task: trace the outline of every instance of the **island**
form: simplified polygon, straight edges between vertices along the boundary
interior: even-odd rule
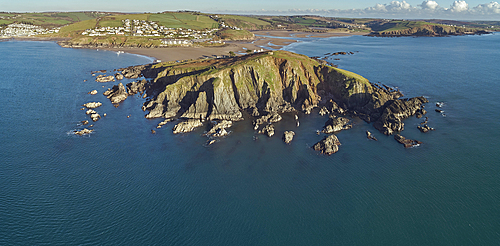
[[[141,94],[145,101],[142,106],[146,119],[161,118],[158,129],[167,122],[180,121],[173,129],[174,134],[189,132],[207,123],[214,125],[211,131],[216,136],[226,135],[226,127],[231,127],[231,122],[243,120],[247,117],[252,119],[255,130],[270,137],[275,133],[272,123],[282,120],[281,114],[301,112],[309,115],[314,108],[321,108],[320,113],[329,115],[329,119],[325,124],[323,132],[329,134],[350,128],[348,117],[358,117],[368,122],[373,122],[373,126],[384,134],[389,135],[401,132],[404,128],[403,119],[416,114],[426,114],[422,104],[429,102],[423,97],[407,98],[403,99],[400,91],[386,86],[371,83],[365,78],[357,74],[325,64],[321,61],[302,55],[286,51],[267,51],[241,56],[216,59],[201,59],[182,62],[167,62],[128,67],[117,70],[126,78],[145,78],[125,85],[119,83],[103,93],[117,106],[130,95]],[[314,148],[326,154],[336,153],[341,141],[330,135]]]

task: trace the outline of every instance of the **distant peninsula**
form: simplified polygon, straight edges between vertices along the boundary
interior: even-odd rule
[[[136,66],[120,69],[118,74],[127,78],[138,78],[144,75],[144,79],[124,85],[120,83],[107,90],[104,94],[117,106],[129,96],[139,93],[146,99],[142,107],[146,112],[145,119],[163,118],[157,128],[171,121],[181,121],[172,128],[174,133],[189,132],[209,122],[216,122],[208,132],[216,137],[226,134],[225,128],[231,126],[232,122],[242,120],[247,117],[252,118],[255,131],[271,136],[275,133],[273,123],[282,120],[281,114],[301,112],[308,114],[315,108],[320,108],[320,114],[329,116],[322,133],[330,134],[352,127],[348,118],[358,117],[368,122],[373,122],[373,126],[384,134],[391,135],[404,130],[403,119],[416,114],[425,115],[423,104],[429,101],[422,97],[401,99],[402,93],[384,85],[371,84],[368,80],[357,74],[327,65],[323,61],[286,51],[268,51],[242,56],[219,59],[202,59],[183,62],[167,62]],[[338,150],[339,140],[330,135],[316,145],[324,154],[331,154]],[[287,139],[293,138],[293,133],[287,132]]]

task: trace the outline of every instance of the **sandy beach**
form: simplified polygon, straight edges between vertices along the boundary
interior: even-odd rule
[[[340,36],[361,35],[365,33],[353,33],[339,32],[317,33],[285,31],[274,31],[255,31],[253,32],[256,36],[254,40],[248,41],[232,41],[226,42],[226,45],[217,47],[182,47],[160,48],[106,48],[106,50],[115,51],[121,51],[129,53],[147,56],[163,61],[171,61],[191,59],[208,58],[226,55],[231,51],[237,54],[245,54],[247,49],[254,50],[261,50],[259,49],[270,50],[263,47],[268,47],[272,49],[279,49],[285,46],[298,41],[299,38],[323,38]]]

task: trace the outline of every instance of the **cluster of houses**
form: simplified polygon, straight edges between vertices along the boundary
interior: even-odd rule
[[[227,28],[235,30],[240,30],[242,29],[234,26],[230,26],[225,23],[222,19],[220,19],[218,15],[213,16],[211,15],[212,16],[208,16],[212,19],[218,22],[221,27],[223,28]]]
[[[81,33],[82,35],[89,36],[104,36],[113,35],[134,36],[157,37],[162,37],[174,39],[211,39],[219,29],[201,30],[197,30],[178,28],[169,28],[160,25],[152,21],[138,20],[131,20],[127,19],[122,21],[124,26],[118,27],[97,27],[93,29],[88,29]]]
[[[3,38],[15,37],[30,36],[41,35],[45,34],[58,33],[60,28],[48,29],[42,28],[42,27],[29,24],[15,23],[13,23],[8,25],[4,29],[0,29],[0,37]]]

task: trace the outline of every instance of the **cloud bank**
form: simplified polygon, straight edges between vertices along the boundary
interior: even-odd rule
[[[459,0],[455,1],[448,7],[443,7],[433,0],[426,0],[417,6],[413,6],[404,1],[392,1],[386,4],[376,4],[375,6],[362,9],[308,9],[270,10],[251,11],[254,14],[272,14],[285,15],[306,14],[341,17],[362,17],[385,18],[402,18],[406,19],[417,18],[436,18],[459,19],[463,20],[467,19],[484,20],[500,20],[500,4],[496,2],[481,4],[471,8],[465,0]],[[222,12],[243,13],[246,11],[223,11]]]

